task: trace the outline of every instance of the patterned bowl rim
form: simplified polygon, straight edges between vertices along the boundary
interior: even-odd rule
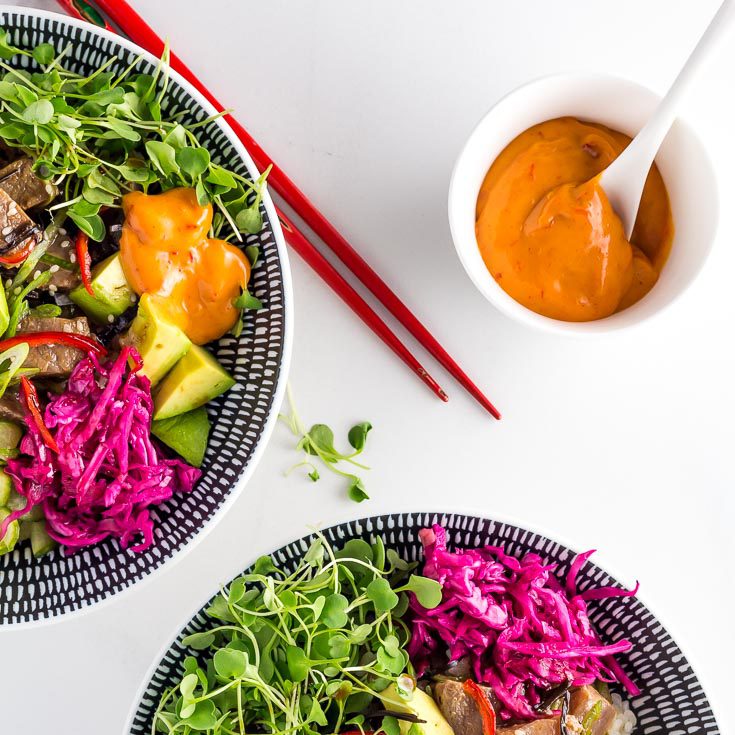
[[[79,617],[102,608],[141,588],[172,567],[206,538],[238,498],[260,461],[276,424],[279,410],[284,398],[291,358],[293,338],[293,298],[291,274],[286,245],[280,221],[267,188],[262,199],[268,216],[279,258],[283,291],[284,328],[282,353],[271,407],[248,463],[233,484],[230,492],[218,508],[187,543],[156,568],[123,589],[98,601],[86,603],[75,610],[45,618],[2,624],[1,630],[18,630],[49,625]],[[77,28],[95,36],[109,40],[155,64],[159,59],[126,38],[86,22],[55,12],[0,3],[0,18],[6,14],[36,18]],[[254,179],[260,174],[248,151],[224,119],[218,116],[215,121]],[[175,70],[169,69],[170,78],[197,104],[209,115],[218,115],[217,111],[211,103]]]
[[[538,535],[575,553],[579,553],[576,545],[563,535],[549,534],[544,527],[524,521],[511,514],[494,513],[490,515],[478,506],[459,505],[445,506],[440,505],[426,510],[404,509],[368,515],[360,515],[311,527],[306,534],[297,537],[281,535],[278,543],[269,550],[250,556],[240,571],[229,580],[212,592],[182,620],[151,662],[136,693],[121,735],[130,735],[139,708],[154,674],[168,652],[172,648],[183,631],[219,589],[226,586],[263,555],[272,556],[286,547],[308,538],[317,530],[322,531],[349,524],[362,524],[382,518],[397,518],[402,524],[404,515],[452,516],[513,526],[523,531]],[[679,637],[649,603],[648,597],[639,593],[635,597],[662,627],[680,651],[697,679],[715,719],[715,728],[720,731],[717,713],[721,711],[719,703],[713,703],[708,678],[702,677],[698,657],[693,657],[681,646]],[[626,575],[618,575],[614,566],[610,565],[606,555],[595,550],[594,558],[590,563],[613,579],[618,584],[622,586],[620,580]]]

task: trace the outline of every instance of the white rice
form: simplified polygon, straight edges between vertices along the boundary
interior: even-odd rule
[[[629,703],[624,701],[618,694],[614,693],[611,695],[612,703],[616,710],[616,716],[607,735],[630,735],[634,730],[636,723],[636,716],[630,708]]]

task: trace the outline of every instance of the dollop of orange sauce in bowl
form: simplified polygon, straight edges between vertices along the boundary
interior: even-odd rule
[[[240,249],[223,240],[208,237],[213,217],[212,205],[199,205],[194,189],[176,188],[154,196],[134,191],[123,197],[124,221],[120,246],[123,269],[130,285],[137,294],[148,293],[158,301],[171,321],[179,326],[193,342],[200,345],[219,338],[234,326],[240,312],[232,303],[247,286],[250,275],[250,262]]]
[[[501,152],[486,175],[478,197],[476,215],[476,237],[484,263],[499,285],[518,302],[541,315],[564,321],[589,321],[604,318],[637,302],[654,286],[670,252],[674,229],[667,190],[656,165],[648,176],[632,238],[627,241],[622,224],[606,196],[597,176],[629,145],[630,137],[604,126],[567,117],[540,123],[520,134]]]

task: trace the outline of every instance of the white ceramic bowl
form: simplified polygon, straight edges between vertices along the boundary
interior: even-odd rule
[[[718,207],[716,179],[706,151],[693,130],[681,120],[677,120],[663,143],[656,160],[669,192],[675,229],[671,253],[657,284],[642,300],[625,310],[604,319],[588,322],[567,322],[544,317],[519,304],[499,286],[487,269],[480,254],[475,235],[475,212],[478,193],[488,169],[505,146],[521,132],[538,123],[562,116],[571,116],[606,125],[634,137],[661,99],[655,93],[631,81],[606,75],[564,74],[544,78],[525,85],[505,96],[487,113],[472,132],[455,165],[449,188],[449,219],[453,240],[463,266],[480,292],[503,313],[523,323],[554,333],[580,335],[594,335],[630,327],[658,314],[684,292],[698,274],[709,254],[717,227]]]

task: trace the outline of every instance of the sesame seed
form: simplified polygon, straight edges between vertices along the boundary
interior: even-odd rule
[[[71,243],[71,241],[69,240],[63,240],[60,244],[61,248],[63,248],[65,249],[69,247]]]
[[[48,288],[49,292],[54,293],[57,291],[57,287],[55,285],[51,284]]]
[[[107,320],[109,323],[113,323],[114,321],[114,317],[111,313],[107,316]]]
[[[40,277],[41,276],[41,272],[40,270],[36,270],[34,273],[34,279],[36,279]]]
[[[3,236],[6,236],[12,232],[13,228],[13,227],[9,225],[4,227],[3,227],[1,232]]]
[[[138,298],[136,294],[132,294],[130,298],[131,302],[132,303],[136,303],[136,302]]]
[[[58,231],[61,235],[65,235],[67,234],[67,230],[65,228],[61,227]]]
[[[73,252],[71,255],[70,253],[69,259],[71,263],[76,263],[77,259],[76,255]]]
[[[51,273],[55,273],[59,271],[59,266],[55,264],[54,264],[49,269]]]
[[[16,296],[20,294],[21,290],[21,288],[20,287],[16,287],[13,292]]]
[[[6,288],[9,288],[12,284],[12,279],[10,278],[8,278],[5,283]]]

